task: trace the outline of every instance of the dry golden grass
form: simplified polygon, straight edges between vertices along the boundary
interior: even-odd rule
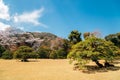
[[[97,72],[89,74],[81,72],[82,71],[74,71],[73,69],[73,65],[69,64],[69,61],[65,59],[64,60],[60,60],[44,59],[40,59],[35,62],[21,62],[14,60],[0,60],[0,80],[120,80],[120,70],[104,72]],[[120,64],[117,64],[115,65],[120,66]]]

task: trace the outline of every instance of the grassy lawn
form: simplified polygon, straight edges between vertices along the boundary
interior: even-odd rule
[[[0,80],[120,80],[120,70],[111,71],[111,70],[107,72],[98,72],[87,74],[89,73],[84,73],[80,71],[74,71],[73,69],[73,65],[69,64],[69,60],[63,59],[65,60],[60,60],[44,59],[40,59],[35,61],[29,62],[20,62],[16,60],[0,60]],[[120,63],[117,63],[116,66],[120,66]],[[94,64],[93,62],[92,64]]]

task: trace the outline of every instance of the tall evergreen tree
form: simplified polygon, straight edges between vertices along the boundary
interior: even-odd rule
[[[71,32],[68,37],[68,38],[70,41],[71,42],[74,44],[75,44],[81,41],[82,40],[81,37],[81,33],[76,30],[75,30],[71,31]]]

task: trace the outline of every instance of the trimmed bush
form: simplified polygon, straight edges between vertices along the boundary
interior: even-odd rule
[[[5,59],[12,59],[13,57],[13,53],[11,51],[7,50],[4,52],[3,51],[2,58]]]
[[[16,52],[15,50],[14,57],[15,58],[21,59],[22,63],[23,62],[29,61],[26,59],[31,58],[31,54],[33,53],[33,49],[27,46],[21,46],[21,48],[20,46]]]

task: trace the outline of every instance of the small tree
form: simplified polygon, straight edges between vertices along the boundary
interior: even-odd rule
[[[72,47],[72,49],[68,55],[68,59],[69,57],[72,61],[76,61],[79,65],[80,68],[84,67],[86,63],[87,63],[91,60],[95,62],[100,68],[104,66],[103,65],[99,63],[98,59],[99,60],[105,60],[105,63],[107,63],[112,60],[113,60],[115,56],[116,56],[118,52],[118,48],[115,46],[114,45],[112,42],[106,41],[103,39],[98,38],[94,37],[92,37],[85,39],[85,40],[78,43]]]
[[[29,61],[26,59],[31,58],[31,55],[32,53],[35,54],[33,51],[33,49],[27,46],[20,46],[16,52],[15,50],[14,57],[15,58],[22,59],[20,60],[24,62]]]

